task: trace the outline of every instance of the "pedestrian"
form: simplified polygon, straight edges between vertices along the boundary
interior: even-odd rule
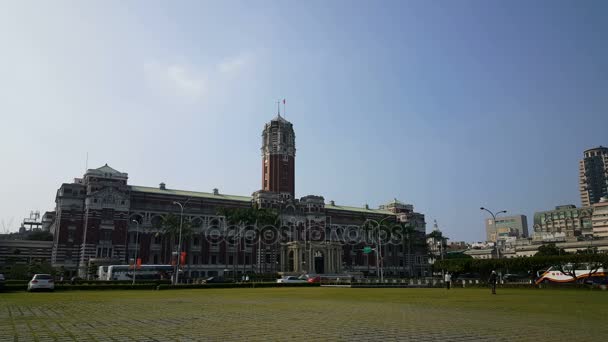
[[[447,290],[450,290],[451,286],[451,274],[448,272],[445,273],[444,279]]]
[[[488,280],[488,282],[491,288],[492,292],[492,294],[496,294],[497,275],[495,270],[493,270]]]

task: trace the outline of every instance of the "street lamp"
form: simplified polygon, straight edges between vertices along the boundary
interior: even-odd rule
[[[131,221],[136,223],[136,230],[135,249],[135,253],[133,271],[133,278],[132,285],[135,285],[136,277],[137,262],[138,248],[139,250],[138,243],[139,223],[139,221],[137,220],[133,220]]]
[[[178,205],[179,205],[181,210],[180,215],[180,227],[179,229],[178,248],[176,266],[174,281],[174,285],[178,285],[179,270],[181,255],[182,236],[183,216],[183,206],[180,202],[174,201],[173,204]]]
[[[371,221],[376,223],[378,228],[378,248],[373,250],[375,250],[377,254],[378,263],[378,267],[380,275],[380,280],[382,284],[384,282],[383,271],[382,244],[381,246],[380,231],[381,223],[387,219],[391,218],[393,216],[388,216],[377,222],[375,219],[367,219],[364,223],[364,225],[367,221]]]
[[[498,246],[498,228],[496,224],[496,216],[497,216],[502,213],[507,213],[507,211],[505,210],[499,211],[494,213],[488,209],[483,207],[481,207],[480,210],[489,212],[493,218],[494,225],[495,227],[496,248],[497,252],[497,258],[500,258],[500,252]]]

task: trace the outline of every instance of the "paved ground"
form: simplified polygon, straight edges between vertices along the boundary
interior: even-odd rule
[[[582,290],[502,290],[494,297],[485,289],[388,289],[310,288],[268,288],[261,289],[172,290],[162,291],[95,291],[43,293],[0,293],[0,341],[162,341],[177,340],[182,341],[215,340],[229,341],[246,340],[337,340],[429,341],[438,340],[452,341],[479,340],[493,341],[534,340],[603,340],[608,333],[608,293]]]

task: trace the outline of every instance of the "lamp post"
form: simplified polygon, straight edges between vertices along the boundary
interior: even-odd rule
[[[135,285],[136,277],[137,262],[138,248],[139,250],[138,241],[139,225],[139,221],[135,220],[133,220],[131,221],[136,223],[136,230],[135,249],[134,265],[133,270],[133,278],[132,285]]]
[[[486,208],[482,207],[479,210],[486,211],[493,217],[494,226],[495,230],[496,244],[497,258],[500,258],[500,252],[498,246],[498,228],[496,224],[496,218],[499,214],[503,213],[507,213],[507,211],[505,210],[500,211],[496,212],[495,213]]]
[[[387,219],[391,218],[393,216],[388,216],[377,222],[375,219],[367,219],[364,223],[368,221],[371,221],[376,223],[378,228],[378,241],[377,239],[378,248],[374,249],[376,251],[378,262],[377,260],[380,276],[380,280],[382,284],[384,282],[383,271],[382,244],[381,246],[380,231],[381,223]]]
[[[183,220],[183,206],[180,202],[174,201],[173,204],[178,205],[179,205],[181,210],[180,215],[180,226],[179,231],[178,246],[177,257],[175,274],[174,279],[174,285],[178,284],[179,273],[179,269],[181,256],[182,232]]]

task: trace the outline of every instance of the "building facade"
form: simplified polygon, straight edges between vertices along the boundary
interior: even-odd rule
[[[608,238],[608,197],[602,197],[599,202],[594,204],[593,207],[592,221],[593,233],[594,238]]]
[[[174,261],[176,242],[169,238],[163,229],[163,216],[170,214],[181,215],[177,202],[183,205],[183,217],[191,228],[182,245],[182,250],[186,252],[184,270],[186,277],[198,278],[236,273],[327,273],[360,272],[364,274],[378,274],[378,266],[382,265],[385,275],[424,275],[428,270],[424,242],[426,225],[423,214],[415,212],[412,205],[393,200],[377,208],[345,206],[331,201],[327,204],[322,196],[311,195],[295,198],[295,135],[292,124],[279,115],[264,126],[262,146],[262,189],[249,196],[226,195],[215,189],[210,192],[191,191],[171,189],[162,182],[158,187],[140,186],[128,184],[128,174],[115,170],[106,164],[100,168],[87,170],[83,177],[61,185],[57,192],[55,215],[50,228],[54,236],[51,259],[54,266],[77,270],[84,276],[91,264],[125,264],[137,256],[145,264],[168,264]],[[253,226],[255,238],[248,238],[247,233],[251,230],[240,230],[228,240],[230,222],[223,213],[223,209],[248,208],[268,208],[276,213],[279,219],[278,225],[267,230]],[[384,226],[408,226],[402,233],[392,234],[379,233],[377,227]],[[380,253],[365,254],[362,249],[366,246],[372,246]]]
[[[573,205],[558,206],[553,210],[534,213],[534,237],[536,240],[540,236],[558,236],[563,235],[567,239],[575,238],[579,236],[589,236],[593,235],[592,217],[593,211],[593,207],[588,207],[578,208]]]
[[[495,223],[492,218],[486,219],[486,236],[487,241],[497,242],[497,240],[505,240],[510,237],[514,237],[519,238],[528,236],[528,230],[527,217],[524,215],[512,215],[514,216],[497,217]]]
[[[481,247],[475,248],[471,248],[463,253],[477,259],[490,259],[503,258],[530,257],[535,255],[540,247],[547,244],[553,244],[558,248],[563,249],[565,252],[574,254],[580,251],[593,250],[599,253],[608,253],[608,239],[601,239],[577,241],[575,240],[567,241],[563,240],[559,241],[537,241],[530,239],[520,239],[502,245],[498,248]]]
[[[11,264],[29,264],[35,261],[51,263],[51,258],[52,242],[50,241],[13,240],[0,240],[0,266]]]
[[[584,151],[584,157],[579,163],[579,184],[581,196],[581,202],[583,207],[588,207],[599,202],[602,197],[608,196],[608,148],[600,146],[600,147],[595,148]]]

